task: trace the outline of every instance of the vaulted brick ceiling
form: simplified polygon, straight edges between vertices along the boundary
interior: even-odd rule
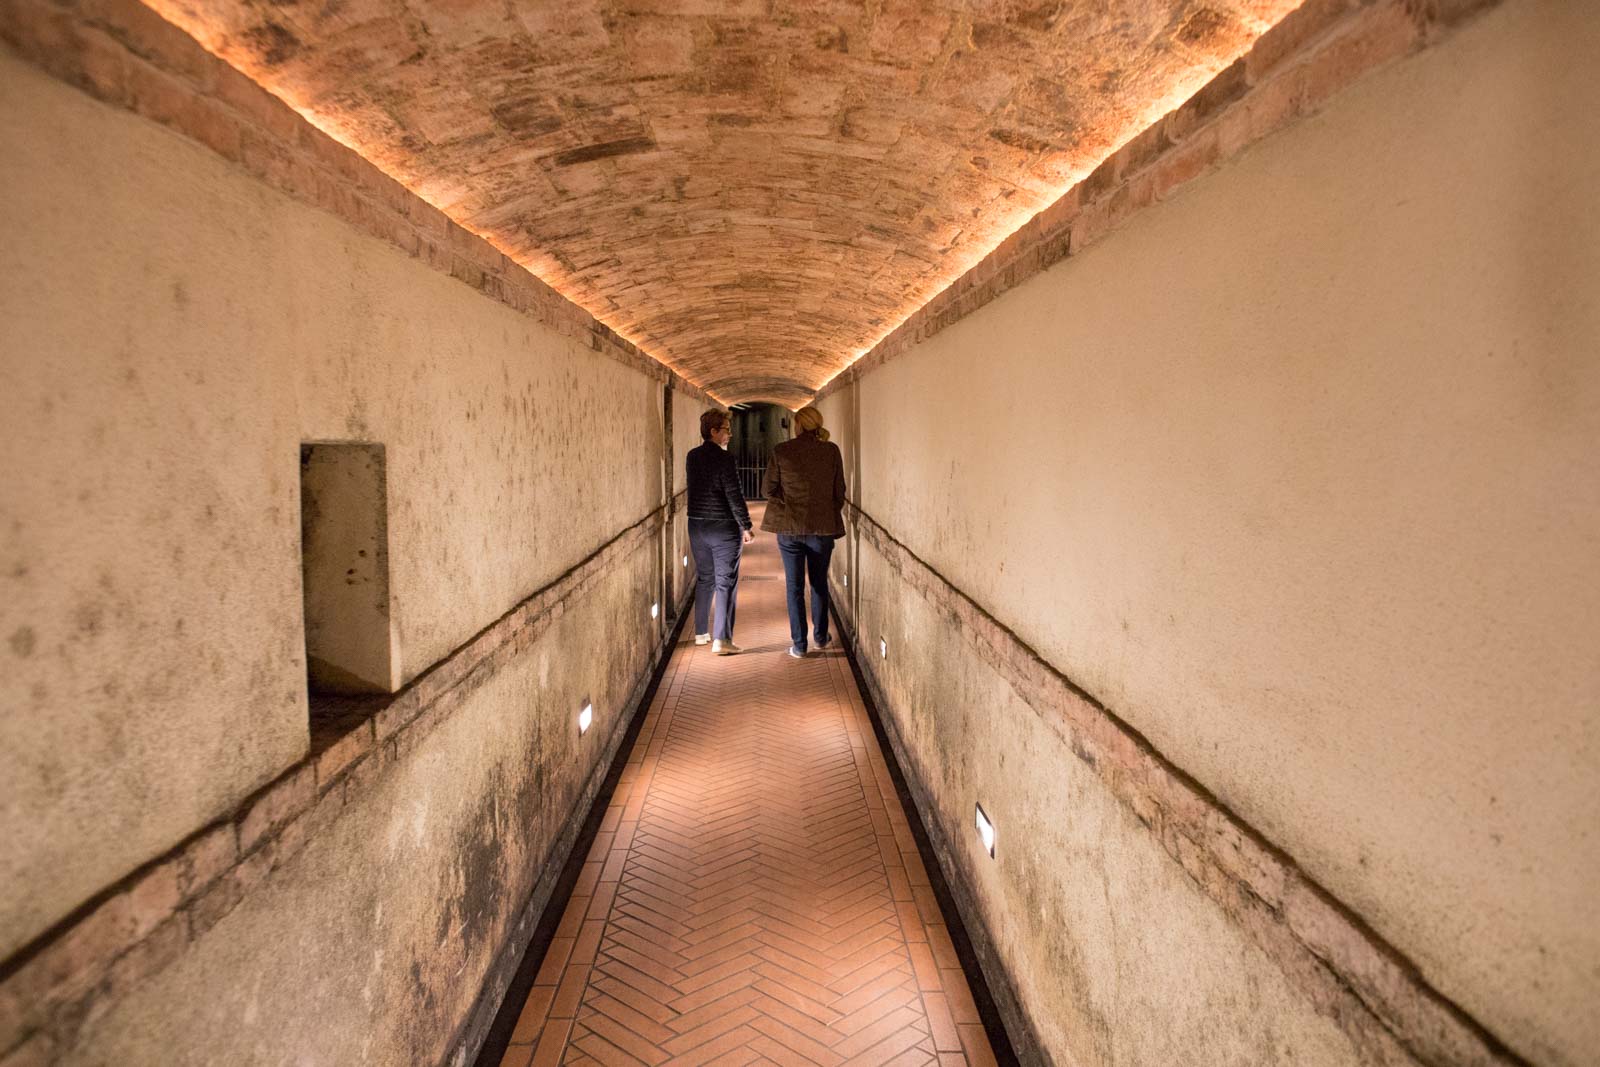
[[[661,360],[727,402],[764,398],[797,405],[1126,140],[1208,80],[1300,0],[1017,0],[1010,2],[834,0],[149,0],[152,6],[341,140]]]

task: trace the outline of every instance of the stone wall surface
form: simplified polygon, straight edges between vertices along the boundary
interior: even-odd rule
[[[6,323],[0,394],[7,490],[0,502],[0,657],[0,824],[0,1057],[29,1062],[428,1063],[452,1053],[474,999],[586,798],[676,612],[662,597],[663,372],[618,349],[591,320],[445,268],[356,219],[322,209],[179,131],[195,112],[158,124],[57,79],[0,47],[0,175],[8,253],[0,270],[0,318]],[[337,735],[308,729],[300,560],[300,443],[356,439],[385,445],[391,590],[402,693],[391,710]],[[62,24],[27,21],[22,5],[0,11],[0,31],[32,49]],[[584,696],[595,700],[598,727],[579,743],[573,719]],[[107,54],[59,52],[48,60],[104,72]],[[291,114],[284,142],[333,152]],[[113,52],[121,72],[159,80],[134,53]],[[442,228],[438,238],[471,254],[471,238]]]
[[[518,913],[538,885],[547,895],[556,870],[548,863],[575,810],[591,798],[634,691],[655,647],[653,635],[639,624],[655,584],[654,540],[643,539],[624,561],[507,663],[463,684],[457,709],[364,786],[359,797],[175,962],[130,991],[85,1027],[69,1062],[100,1067],[127,1064],[428,1064],[449,1062],[456,1038]],[[583,699],[594,701],[596,724],[580,739],[574,720]],[[571,652],[590,648],[597,633],[609,636],[605,656]]]
[[[1033,1032],[1018,1042],[1031,1063],[1130,1065],[1177,1063],[1255,1067],[1262,1064],[1333,1065],[1363,1063],[1360,1044],[1283,977],[1274,960],[1194,883],[1133,811],[1124,806],[1002,675],[981,659],[938,602],[906,592],[910,585],[869,541],[863,541],[853,581],[862,591],[858,653],[870,672],[877,698],[892,711],[903,766],[934,803],[923,812],[941,821],[938,859],[977,905],[968,917],[994,933],[993,956],[1008,968],[1012,995]],[[979,802],[998,829],[996,858],[986,855],[974,830],[974,805]],[[1416,1062],[1391,1050],[1381,1062],[1411,1066]],[[879,658],[879,638],[889,644],[888,658]]]
[[[1154,939],[1198,969],[1240,957],[1218,928],[1154,898],[1131,854],[1135,823],[1093,814],[986,671],[1011,656],[1011,686],[1066,702],[1032,707],[1124,803],[1144,817],[1150,836],[1277,960],[1287,979],[1334,1017],[1398,1039],[1428,1062],[1590,1063],[1600,1037],[1590,1005],[1600,993],[1590,898],[1600,879],[1600,672],[1593,651],[1600,600],[1600,452],[1599,271],[1600,120],[1569,102],[1596,97],[1597,24],[1578,4],[1509,0],[1333,96],[1316,112],[1230,157],[1168,199],[1145,201],[1089,247],[1008,290],[951,309],[917,341],[841,382],[820,401],[855,473],[851,492],[869,521],[924,566],[942,611],[930,615],[910,582],[874,570],[879,551],[862,535],[846,550],[861,557],[839,599],[856,614],[865,664],[971,888],[1002,974],[1015,982],[1042,1041],[1061,1062],[1134,1062],[1159,1047],[1158,1014],[1133,1011],[1129,981]],[[1259,1036],[1254,1062],[1273,1061],[1251,1019],[1258,983],[1240,966],[1235,991],[1199,984],[1209,1008]],[[974,801],[998,812],[1003,856],[988,868],[968,854]],[[1057,1029],[1039,972],[1081,992],[1086,1027]],[[1010,651],[971,658],[976,612]],[[1112,913],[1086,895],[1087,863],[1104,871]],[[1215,827],[1239,852],[1173,830],[1181,824]],[[1289,884],[1302,884],[1320,917],[1298,916]],[[878,661],[878,633],[892,633],[891,660]],[[934,670],[952,699],[917,679]]]

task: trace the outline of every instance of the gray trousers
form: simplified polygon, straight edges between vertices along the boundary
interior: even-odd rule
[[[696,635],[710,633],[715,639],[731,640],[735,619],[737,586],[742,544],[742,530],[736,523],[690,519],[688,525],[689,539],[697,570],[694,613]]]

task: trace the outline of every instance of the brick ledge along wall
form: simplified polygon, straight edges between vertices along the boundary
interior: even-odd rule
[[[1592,887],[1600,882],[1594,619],[1600,616],[1600,384],[1596,181],[1600,179],[1600,123],[1566,103],[1595,97],[1595,20],[1556,0],[1428,4],[1309,2],[1185,105],[1142,134],[823,390],[818,401],[846,455],[853,504],[833,575],[835,599],[1019,1051],[1036,1063],[1588,1064],[1600,1042]],[[979,802],[999,828],[996,858],[981,852],[972,821]]]
[[[672,631],[693,573],[671,565],[683,546],[681,453],[708,398],[340,146],[137,3],[49,4],[20,0],[0,8],[0,166],[8,247],[0,306],[8,331],[0,419],[7,427],[0,658],[0,801],[8,838],[0,869],[0,1064],[467,1063],[638,699]],[[403,689],[375,715],[334,732],[308,730],[299,557],[299,443],[310,440],[380,441],[388,457],[390,604]],[[583,699],[593,700],[597,725],[580,740],[574,718]]]

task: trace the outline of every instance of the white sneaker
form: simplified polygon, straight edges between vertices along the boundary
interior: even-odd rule
[[[732,655],[743,651],[741,647],[736,645],[732,640],[724,640],[718,639],[712,641],[712,652],[717,655]]]
[[[698,646],[711,643],[711,637],[709,633],[697,634],[694,637],[694,644]]]
[[[787,653],[790,658],[803,659],[807,658],[807,652],[792,644]]]

